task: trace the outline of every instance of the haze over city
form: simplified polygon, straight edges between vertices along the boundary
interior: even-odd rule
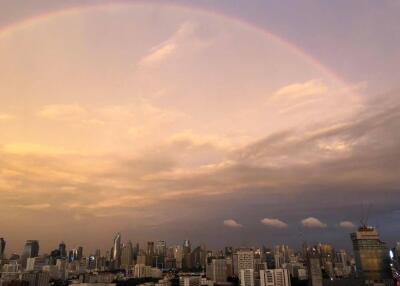
[[[108,250],[116,232],[139,242],[162,239],[172,243],[181,243],[183,239],[216,248],[228,245],[245,246],[286,243],[299,247],[303,241],[332,243],[342,248],[351,249],[350,235],[367,215],[368,223],[378,228],[381,238],[391,246],[399,240],[400,226],[400,107],[399,102],[400,31],[400,1],[393,1],[283,1],[194,1],[120,1],[0,0],[0,229],[7,242],[7,253],[20,253],[27,239],[39,239],[42,252],[49,252],[63,240],[71,247],[81,246],[91,251],[99,248]]]

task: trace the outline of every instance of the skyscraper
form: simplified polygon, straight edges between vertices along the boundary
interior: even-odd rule
[[[207,253],[205,245],[200,245],[193,250],[191,254],[191,267],[194,269],[205,269],[206,265]]]
[[[166,242],[163,240],[158,240],[155,245],[155,256],[156,256],[155,266],[159,268],[163,268],[165,263],[166,251]]]
[[[25,258],[32,257],[37,257],[39,253],[39,242],[36,240],[28,240],[26,243],[22,253],[22,256],[27,257]]]
[[[308,250],[307,256],[308,276],[308,282],[309,286],[322,286],[323,284],[323,280],[320,261],[320,257],[316,249],[312,248]]]
[[[125,269],[129,269],[133,264],[133,246],[130,240],[129,242],[122,247],[121,260],[121,267]]]
[[[191,257],[191,245],[190,240],[184,240],[183,245],[183,255],[182,264],[182,268],[187,270],[192,268]]]
[[[65,258],[67,257],[66,244],[62,241],[59,245],[59,253],[61,258]]]
[[[191,244],[190,240],[184,240],[183,245],[183,252],[186,253],[190,253],[191,251]]]
[[[156,255],[161,256],[165,256],[166,252],[166,242],[163,240],[158,240],[155,245],[155,251]]]
[[[4,258],[5,254],[5,250],[6,242],[4,239],[5,238],[0,238],[0,259]]]
[[[215,282],[226,282],[227,280],[227,266],[226,259],[222,258],[215,258],[210,261],[212,262],[207,265],[207,278]]]
[[[114,239],[113,244],[111,256],[112,264],[113,262],[113,267],[114,269],[118,269],[120,267],[121,261],[121,234],[119,233],[117,233]]]
[[[241,272],[241,270],[250,269],[254,269],[254,252],[251,250],[240,250],[236,253],[235,257],[237,260],[237,269],[239,276]]]
[[[81,246],[78,247],[77,255],[77,259],[80,260],[82,259],[83,255],[83,247]]]
[[[379,234],[375,228],[363,225],[359,228],[357,232],[351,234],[351,238],[353,245],[353,249],[355,257],[357,272],[364,280],[366,285],[372,285],[376,282],[380,282],[384,283],[386,280],[390,279],[390,275],[388,251],[384,242],[380,240]]]
[[[146,260],[146,265],[151,266],[153,266],[153,262],[155,251],[154,246],[154,242],[152,241],[148,241],[147,243]]]

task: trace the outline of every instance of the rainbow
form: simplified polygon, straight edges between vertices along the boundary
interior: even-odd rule
[[[119,0],[93,4],[85,4],[73,7],[69,7],[51,11],[41,14],[1,27],[0,28],[0,41],[5,37],[21,29],[27,28],[36,24],[39,22],[60,16],[77,13],[80,13],[90,9],[115,6],[134,5],[157,4],[172,7],[203,12],[216,17],[221,17],[227,20],[235,22],[257,31],[263,34],[271,40],[283,45],[296,55],[304,59],[324,74],[333,80],[345,87],[350,86],[342,77],[324,65],[317,59],[289,41],[277,35],[272,32],[245,19],[234,16],[198,6],[179,3],[166,3],[159,0],[138,0],[130,1]]]

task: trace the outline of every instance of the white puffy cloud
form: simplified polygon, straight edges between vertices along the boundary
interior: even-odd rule
[[[318,219],[314,217],[309,217],[302,220],[301,223],[304,227],[311,228],[326,228],[327,226],[328,225],[322,222]]]
[[[243,226],[243,225],[239,223],[233,219],[226,219],[228,220],[224,220],[223,225],[224,223],[224,226],[235,228],[239,228]]]
[[[274,218],[265,218],[261,220],[261,223],[268,226],[278,228],[287,228],[288,226],[289,225],[281,220]]]
[[[339,225],[340,227],[345,228],[355,228],[355,226],[353,222],[349,221],[341,221]]]

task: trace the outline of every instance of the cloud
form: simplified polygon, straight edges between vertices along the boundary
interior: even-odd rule
[[[223,150],[228,150],[232,148],[232,144],[226,137],[218,135],[212,134],[201,134],[190,130],[180,132],[176,133],[171,136],[169,141],[173,144],[179,145],[181,147],[194,148],[198,148],[210,146]]]
[[[278,219],[274,218],[265,218],[261,220],[261,223],[268,226],[278,228],[287,228],[288,226],[288,224]]]
[[[223,221],[224,226],[230,227],[233,228],[239,228],[244,227],[242,226],[244,225],[240,224],[234,220],[232,219],[228,219]]]
[[[144,66],[151,66],[164,60],[175,52],[177,47],[175,43],[166,43],[158,47],[153,48],[150,54],[149,54],[141,60],[140,64]]]
[[[339,226],[342,228],[346,228],[348,229],[355,228],[355,226],[353,222],[349,221],[344,221],[340,222]]]
[[[6,153],[18,155],[40,155],[45,156],[52,155],[50,156],[59,155],[65,155],[74,154],[75,152],[58,147],[40,144],[20,142],[21,143],[13,143],[7,144],[3,146],[3,151]]]
[[[47,105],[41,108],[41,109],[37,114],[39,117],[47,119],[59,119],[68,120],[80,118],[85,115],[86,115],[86,109],[81,106],[77,104],[50,104],[52,105]]]
[[[374,198],[374,204],[385,206],[399,202],[395,197],[398,193],[400,161],[393,159],[400,156],[400,135],[392,130],[400,129],[400,106],[381,102],[368,109],[352,120],[312,126],[299,130],[285,130],[268,136],[239,149],[231,150],[228,144],[220,144],[220,138],[211,134],[184,131],[176,133],[174,140],[159,141],[156,147],[139,153],[128,152],[120,156],[113,154],[88,154],[84,156],[52,146],[23,143],[8,144],[0,148],[0,190],[2,194],[1,212],[5,213],[16,205],[20,211],[62,204],[63,208],[51,217],[44,217],[45,212],[33,212],[44,221],[49,222],[57,217],[63,226],[75,218],[92,218],[101,221],[117,217],[139,218],[145,224],[168,216],[169,220],[183,221],[188,224],[191,219],[196,218],[205,224],[224,214],[226,205],[237,207],[244,213],[243,220],[259,220],[255,214],[267,207],[272,212],[279,215],[288,204],[299,220],[311,212],[316,217],[335,217],[338,213],[330,210],[338,206],[344,209],[354,209],[357,196],[361,193],[365,197]],[[206,167],[199,165],[189,168],[180,161],[183,152],[189,158],[198,147],[203,151],[215,150],[215,146],[228,150],[228,154],[219,161]],[[131,107],[113,109],[108,113],[98,113],[105,122],[115,122],[116,127],[135,120]],[[311,217],[301,221],[305,227],[328,227],[325,223]],[[346,142],[350,147],[345,156],[329,156],[342,146],[333,142]],[[278,219],[272,217],[261,221],[266,225],[273,227],[283,226]],[[193,214],[188,218],[168,213],[174,208]],[[240,227],[241,223],[228,219],[222,223],[228,227]],[[147,113],[159,118],[165,116],[152,108],[145,108]],[[280,205],[275,202],[283,197],[297,198],[295,203],[289,199]],[[321,196],[328,199],[323,201],[324,213],[318,212],[321,208]],[[197,196],[195,204],[188,203],[193,196]],[[329,144],[330,148],[321,148],[321,144]],[[36,205],[38,195],[43,200]],[[336,227],[326,231],[339,231]],[[220,227],[221,221],[214,221]],[[376,192],[379,187],[382,191]]]
[[[15,207],[20,208],[31,210],[40,210],[47,209],[51,207],[51,205],[47,203],[40,203],[42,204],[37,204],[15,205]]]
[[[296,83],[285,86],[277,90],[273,95],[273,99],[277,99],[293,100],[300,99],[308,97],[311,97],[324,94],[328,91],[328,87],[320,80],[311,80],[301,83]]]
[[[4,113],[0,113],[0,122],[5,121],[3,122],[10,121],[16,119],[16,116],[12,114]]]
[[[318,219],[314,217],[309,217],[307,218],[302,220],[301,223],[304,227],[311,228],[326,228],[327,226],[328,225],[322,222]]]
[[[165,61],[172,56],[177,53],[177,50],[188,40],[187,38],[193,35],[194,30],[195,26],[191,22],[186,22],[181,24],[175,33],[172,34],[169,39],[165,41],[158,45],[151,48],[150,52],[139,61],[139,65],[145,67],[152,67],[157,65]]]

